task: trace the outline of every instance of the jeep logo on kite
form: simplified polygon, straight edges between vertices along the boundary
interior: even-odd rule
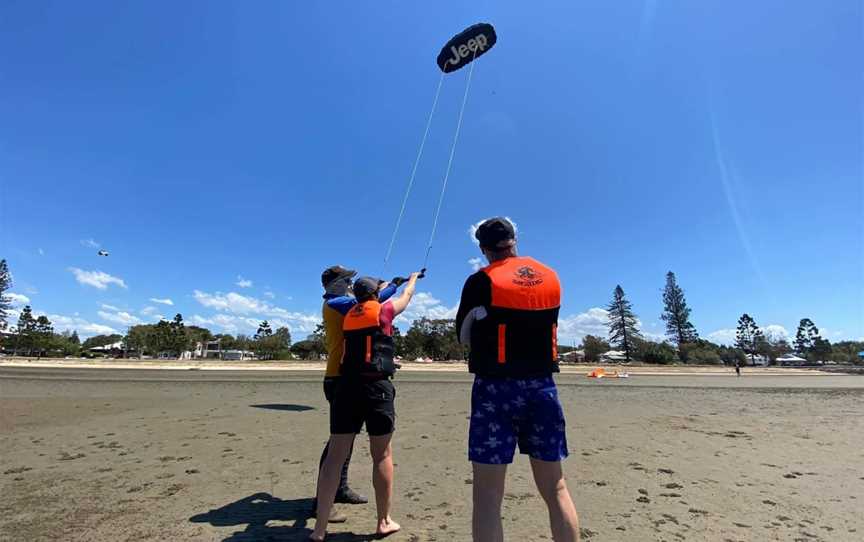
[[[497,41],[497,36],[493,27],[487,23],[479,23],[471,26],[450,39],[443,47],[437,58],[437,65],[446,74],[460,69],[485,53],[494,46]]]
[[[475,38],[469,39],[466,43],[459,46],[458,48],[454,45],[450,48],[453,55],[454,56],[447,61],[453,66],[457,66],[459,64],[470,55],[476,55],[478,50],[481,52],[485,50],[488,44],[488,40],[484,34],[480,34]]]
[[[514,274],[515,277],[513,283],[519,286],[526,287],[532,287],[543,283],[542,275],[529,266],[524,266],[517,269]]]

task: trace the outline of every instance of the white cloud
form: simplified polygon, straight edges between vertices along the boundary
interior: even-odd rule
[[[608,317],[608,313],[605,309],[594,307],[584,312],[559,319],[558,326],[559,341],[563,343],[575,341],[581,341],[585,335],[592,335],[603,338],[607,337],[608,327],[607,328]]]
[[[42,248],[38,248],[38,252],[40,256],[44,256],[45,254],[44,250]]]
[[[16,306],[22,306],[30,303],[30,298],[25,295],[11,292],[7,292],[4,296],[10,300],[11,305]]]
[[[253,282],[252,280],[244,279],[241,275],[237,275],[237,282],[235,283],[238,287],[243,288],[249,288],[253,286]]]
[[[225,294],[218,292],[214,294],[203,292],[195,289],[193,293],[195,299],[203,306],[217,310],[231,312],[237,314],[248,314],[252,313],[263,314],[270,308],[268,304],[255,298],[246,296],[232,292]]]
[[[782,340],[790,340],[790,335],[788,331],[784,326],[776,324],[771,324],[762,328],[765,338],[773,341]]]
[[[468,263],[472,268],[472,270],[476,272],[480,270],[482,266],[482,259],[478,257],[468,259]]]
[[[425,317],[431,319],[446,319],[455,318],[458,306],[448,307],[439,300],[426,292],[418,292],[413,297],[405,311],[397,317],[395,323],[411,323],[416,320]]]
[[[72,317],[54,314],[48,314],[47,316],[53,325],[55,332],[70,331],[77,331],[82,337],[118,333],[117,330],[109,326],[90,322],[82,318],[76,316]]]
[[[139,318],[125,311],[108,312],[100,310],[96,313],[104,320],[126,326],[135,325],[143,323]]]
[[[591,335],[605,339],[608,337],[608,310],[597,307],[593,307],[582,313],[559,318],[558,327],[559,340],[563,343],[579,342],[587,335]],[[656,342],[661,342],[667,339],[663,334],[647,330],[641,321],[637,319],[636,324],[637,328],[644,339]]]
[[[721,329],[708,334],[706,338],[712,342],[723,345],[734,345],[736,338],[736,329],[727,328],[725,329]]]
[[[216,314],[209,317],[203,317],[197,314],[192,317],[191,322],[196,325],[219,329],[218,330],[233,334],[243,333],[249,335],[254,334],[260,324],[261,320],[255,318],[224,314]]]
[[[104,303],[100,306],[105,310],[115,311],[119,311],[122,310],[118,308],[111,305],[105,304]]]
[[[73,273],[76,279],[80,284],[92,286],[101,290],[105,290],[109,284],[115,284],[123,288],[128,288],[123,280],[101,271],[86,271],[72,266],[69,271]]]
[[[174,304],[173,300],[169,298],[150,298],[150,301],[158,304],[162,304],[170,306],[173,306]]]
[[[273,299],[277,296],[271,291],[265,291],[263,295],[268,298],[271,299]]]
[[[736,329],[732,328],[725,328],[709,333],[706,338],[710,341],[719,344],[729,346],[734,346],[736,339]],[[789,341],[791,337],[788,331],[784,326],[777,324],[770,324],[761,328],[766,339],[774,341],[779,340],[785,340]]]
[[[84,239],[80,241],[81,245],[90,248],[98,248],[102,245],[100,243],[91,238],[87,238],[89,239]]]
[[[266,302],[250,296],[246,296],[233,292],[225,294],[218,292],[213,294],[195,290],[193,296],[201,305],[218,311],[230,313],[243,318],[231,320],[223,318],[215,323],[224,327],[230,325],[237,326],[245,321],[248,329],[248,321],[255,322],[255,330],[262,319],[269,319],[274,327],[284,326],[289,328],[293,334],[307,334],[312,332],[321,320],[320,315],[292,311],[272,305]]]
[[[475,223],[469,226],[468,231],[469,236],[471,240],[474,244],[479,246],[479,243],[475,236],[477,230],[481,224],[490,218],[494,218],[492,217],[482,219]],[[504,218],[508,220],[513,225],[517,238],[519,234],[519,229],[517,224],[509,217],[505,216]]]
[[[152,320],[157,322],[163,319],[166,319],[164,315],[158,313],[158,308],[151,306],[146,306],[138,312],[143,315],[148,317]]]

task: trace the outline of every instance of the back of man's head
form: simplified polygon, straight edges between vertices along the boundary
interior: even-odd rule
[[[381,280],[371,277],[361,277],[354,282],[353,287],[353,293],[358,302],[363,302],[372,299],[376,296]]]
[[[492,259],[499,255],[505,256],[514,252],[516,243],[516,229],[512,222],[506,217],[493,217],[482,222],[477,228],[475,232],[475,237],[485,254]]]
[[[356,275],[356,271],[340,265],[336,265],[328,268],[323,271],[321,277],[321,281],[326,293],[332,295],[343,295],[347,294],[350,283],[352,277]]]

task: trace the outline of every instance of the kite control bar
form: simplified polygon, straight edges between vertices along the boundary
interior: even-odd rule
[[[407,282],[409,279],[405,277],[397,277],[399,276],[393,278],[390,282],[398,287]],[[425,277],[426,268],[422,268],[418,276],[418,279],[421,279]]]

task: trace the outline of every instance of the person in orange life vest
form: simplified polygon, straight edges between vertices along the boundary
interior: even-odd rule
[[[561,461],[568,455],[563,412],[552,375],[557,371],[557,322],[562,289],[555,271],[537,260],[517,255],[515,228],[507,218],[496,217],[485,221],[477,228],[475,236],[489,265],[468,278],[463,289],[456,319],[460,342],[470,345],[469,369],[475,376],[472,392],[468,455],[473,467],[473,504],[472,527],[474,541],[503,542],[501,506],[504,493],[507,465],[512,462],[516,447],[529,457],[536,485],[548,508],[553,539],[557,542],[577,541],[579,537],[578,517],[563,475]]]
[[[357,303],[346,315],[343,322],[344,344],[341,372],[331,406],[329,451],[319,476],[316,524],[310,540],[324,540],[327,525],[339,482],[339,473],[358,433],[364,424],[369,435],[373,467],[373,484],[375,492],[377,512],[376,535],[385,536],[400,530],[400,526],[390,516],[393,476],[391,441],[395,425],[395,388],[390,380],[395,372],[392,332],[394,319],[406,309],[413,295],[420,273],[412,273],[401,295],[381,304],[379,294],[385,283],[369,277],[360,278],[352,286]]]
[[[344,340],[342,326],[344,315],[357,303],[350,286],[357,271],[338,265],[328,268],[322,273],[321,280],[325,290],[322,317],[325,334],[325,343],[328,355],[323,387],[326,400],[331,403],[340,371]],[[347,479],[351,455],[350,450],[341,472],[340,484],[335,499],[336,503],[363,504],[368,502],[368,498],[351,489],[348,485]],[[383,303],[396,292],[397,286],[391,283],[382,285],[378,299]],[[328,451],[329,446],[325,445],[319,463],[319,472]],[[329,521],[340,522],[348,518],[334,513]],[[313,511],[317,506],[313,502]]]

